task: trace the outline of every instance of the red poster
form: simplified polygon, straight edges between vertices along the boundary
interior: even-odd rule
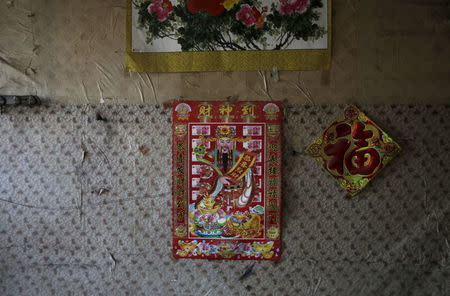
[[[281,224],[281,139],[282,111],[280,102],[216,102],[178,101],[173,103],[173,252],[175,258],[226,259],[243,260],[279,260],[281,252],[280,230]]]
[[[333,177],[337,179],[340,185],[352,196],[360,192],[374,177],[383,168],[400,152],[400,146],[386,133],[372,121],[361,111],[354,106],[348,106],[335,122],[323,131],[321,135],[314,140],[305,150],[318,161]]]

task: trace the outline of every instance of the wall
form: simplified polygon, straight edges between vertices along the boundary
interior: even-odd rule
[[[450,149],[450,106],[398,105],[381,106],[361,105],[362,109],[400,144],[403,150],[355,199],[346,199],[343,190],[303,149],[343,108],[335,105],[286,105],[285,138],[283,161],[283,253],[280,263],[256,262],[249,276],[238,280],[254,262],[243,261],[174,260],[171,256],[171,192],[170,153],[166,150],[170,143],[170,113],[160,105],[68,105],[51,105],[37,108],[22,108],[8,109],[0,117],[0,278],[0,295],[374,295],[449,295],[450,225],[449,175]],[[149,147],[149,152],[139,148],[144,145]]]
[[[448,36],[450,29],[448,0],[400,0],[358,1],[342,0],[333,2],[333,61],[330,71],[290,72],[280,72],[278,82],[271,78],[269,72],[233,72],[168,74],[148,73],[126,73],[124,69],[125,27],[126,0],[104,0],[100,1],[84,0],[1,0],[0,8],[0,94],[37,94],[53,102],[76,103],[149,103],[162,102],[182,97],[195,98],[222,99],[232,95],[247,99],[267,99],[288,100],[292,102],[339,103],[390,103],[449,102],[450,85],[449,81],[450,57],[448,53],[450,42]]]
[[[0,295],[7,295],[266,295],[450,295],[449,266],[450,185],[448,181],[450,110],[448,105],[416,105],[424,102],[449,103],[449,1],[427,0],[333,1],[333,60],[331,70],[323,72],[280,72],[277,82],[266,72],[188,73],[181,74],[125,73],[123,64],[126,0],[66,0],[0,0],[0,94],[38,94],[47,100],[43,106],[34,108],[7,108],[0,116]],[[257,99],[276,99],[308,104],[287,106],[285,131],[284,170],[283,257],[280,263],[257,262],[247,279],[238,280],[253,264],[248,262],[174,260],[170,256],[170,155],[166,149],[170,144],[170,115],[161,105],[127,105],[162,102],[182,97],[221,99],[230,96]],[[344,199],[344,191],[302,150],[335,116],[342,106],[309,104],[355,102],[402,145],[403,151],[355,200]],[[88,105],[84,103],[121,103],[126,105]],[[146,155],[139,149],[143,144],[151,148]],[[390,103],[386,105],[367,105],[363,103]],[[83,103],[72,105],[53,103]]]

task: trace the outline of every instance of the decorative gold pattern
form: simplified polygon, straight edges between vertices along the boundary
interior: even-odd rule
[[[175,135],[179,137],[182,137],[186,135],[187,133],[187,125],[184,125],[180,124],[175,127]]]
[[[268,136],[272,138],[275,138],[279,136],[280,134],[280,125],[268,125]]]
[[[277,239],[279,236],[280,232],[279,227],[273,226],[269,228],[268,229],[266,234],[268,238],[273,239]]]

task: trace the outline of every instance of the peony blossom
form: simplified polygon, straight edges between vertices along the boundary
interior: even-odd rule
[[[245,26],[249,27],[255,25],[255,28],[261,28],[264,24],[264,17],[262,14],[255,6],[251,7],[247,4],[242,4],[244,5],[241,5],[240,9],[236,14],[236,19],[242,22]]]
[[[240,9],[236,14],[236,19],[241,21],[245,26],[249,27],[255,24],[256,20],[256,18],[253,14],[252,8],[247,4],[242,4],[244,5],[241,5]]]
[[[150,15],[151,14],[155,14],[158,20],[162,22],[166,20],[168,16],[173,10],[173,6],[170,0],[153,0],[147,9]]]
[[[309,0],[280,0],[280,13],[283,15],[294,13],[304,13],[307,9],[309,4]]]

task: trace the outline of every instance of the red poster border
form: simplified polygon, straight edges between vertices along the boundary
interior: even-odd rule
[[[172,253],[175,258],[210,259],[245,260],[279,260],[281,256],[281,211],[282,205],[281,194],[282,176],[281,172],[282,162],[282,128],[283,116],[281,102],[271,101],[251,101],[239,102],[217,101],[175,101],[172,105],[172,138],[172,153],[173,157],[172,168]],[[265,216],[264,239],[247,239],[195,238],[189,238],[188,231],[188,206],[189,202],[187,182],[191,181],[188,177],[187,167],[189,154],[188,143],[189,138],[187,130],[190,123],[216,123],[218,122],[226,124],[237,123],[241,124],[250,123],[264,123],[266,141],[264,149],[267,174],[264,182]],[[270,205],[273,210],[267,211]]]

